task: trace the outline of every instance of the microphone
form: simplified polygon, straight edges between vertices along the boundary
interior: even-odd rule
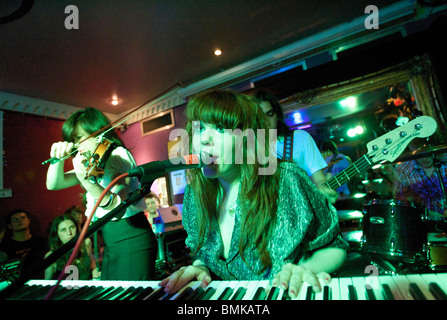
[[[161,173],[175,171],[185,169],[200,168],[206,165],[201,160],[199,155],[195,154],[192,154],[184,156],[162,161],[155,161],[144,164],[137,167],[126,172],[129,177],[139,176],[143,176],[148,174]]]

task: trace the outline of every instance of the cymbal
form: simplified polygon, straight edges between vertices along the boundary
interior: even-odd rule
[[[344,221],[355,220],[363,218],[363,213],[359,210],[337,210],[339,221]]]
[[[431,156],[434,154],[446,153],[447,151],[447,145],[439,145],[435,146],[427,146],[419,149],[412,152],[408,152],[403,154],[392,163],[402,162],[417,159],[426,157]]]

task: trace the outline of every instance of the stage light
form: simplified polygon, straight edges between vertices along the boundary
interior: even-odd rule
[[[297,129],[300,130],[307,129],[312,127],[312,125],[310,124],[304,124],[306,125],[298,126]]]
[[[353,137],[357,134],[355,129],[353,128],[352,128],[347,131],[347,135],[350,137]]]
[[[304,121],[303,120],[302,116],[300,112],[294,112],[292,115],[294,123],[296,124],[300,124]]]
[[[117,96],[114,96],[110,101],[111,104],[115,106],[119,104],[120,101],[119,100]]]
[[[362,198],[366,196],[366,194],[364,193],[356,193],[355,195],[354,193],[354,198]]]
[[[360,125],[357,126],[353,128],[350,128],[347,132],[347,136],[352,138],[356,136],[356,135],[360,135],[364,133],[364,127]]]
[[[216,49],[214,52],[214,53],[216,56],[220,56],[222,53],[223,52],[219,49]]]
[[[354,97],[349,97],[339,101],[340,106],[348,108],[355,108],[357,105],[357,98],[353,96]]]

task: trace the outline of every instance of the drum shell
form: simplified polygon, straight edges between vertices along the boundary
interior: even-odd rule
[[[447,271],[447,237],[446,233],[427,233],[427,257],[431,269],[434,270]]]
[[[413,257],[417,253],[422,253],[426,239],[426,230],[423,222],[424,216],[424,211],[423,207],[414,203],[403,201],[397,201],[393,199],[374,199],[364,204],[363,212],[364,216],[362,221],[363,233],[363,245],[366,251],[393,256]]]
[[[430,263],[430,268],[433,270],[447,270],[447,243],[443,242],[430,242],[428,248],[428,256]]]

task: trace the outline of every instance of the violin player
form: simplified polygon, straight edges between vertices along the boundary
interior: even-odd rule
[[[50,163],[47,173],[46,185],[49,190],[58,190],[67,188],[80,184],[85,191],[84,200],[86,207],[85,215],[89,216],[98,199],[105,189],[115,178],[136,166],[135,160],[130,152],[124,145],[115,130],[108,130],[103,133],[101,141],[92,136],[96,133],[111,125],[109,119],[98,110],[94,108],[86,108],[71,114],[64,123],[62,129],[63,141],[55,142],[51,147],[50,156],[59,160]],[[104,256],[101,268],[101,280],[150,280],[155,278],[155,263],[157,251],[156,239],[143,212],[147,208],[143,199],[127,208],[123,216],[119,219],[114,218],[103,226],[102,231],[105,245]],[[106,214],[128,198],[128,194],[139,188],[138,178],[133,177],[123,177],[104,196],[92,219],[92,223]],[[65,160],[71,153],[73,169],[65,172],[64,167]],[[100,147],[104,149],[104,144],[106,150],[99,160],[93,156]],[[98,175],[91,175],[92,171],[102,173]]]

